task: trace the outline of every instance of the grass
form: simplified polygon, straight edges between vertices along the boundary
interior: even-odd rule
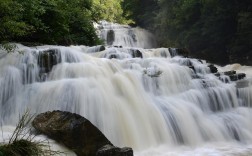
[[[19,120],[19,121],[15,129],[8,142],[6,143],[0,143],[0,156],[47,156],[60,155],[64,153],[57,151],[53,151],[50,147],[49,142],[46,140],[35,140],[35,135],[31,135],[31,128],[29,128],[30,123],[33,118],[33,117],[29,115],[29,111],[26,111]]]

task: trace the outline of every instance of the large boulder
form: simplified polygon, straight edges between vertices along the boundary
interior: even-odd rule
[[[113,146],[111,142],[105,137],[101,131],[97,128],[89,121],[85,118],[77,114],[68,112],[58,111],[54,111],[52,112],[48,112],[40,114],[36,116],[32,123],[33,127],[40,133],[44,134],[60,143],[64,144],[64,145],[72,150],[79,156],[95,156],[98,150],[99,150],[106,145],[110,147],[114,147],[116,150],[111,149],[110,151],[115,151],[117,154],[117,148]],[[116,155],[108,155],[111,156],[118,156]],[[131,155],[124,155],[127,156],[133,156]],[[103,153],[102,151],[97,153]]]

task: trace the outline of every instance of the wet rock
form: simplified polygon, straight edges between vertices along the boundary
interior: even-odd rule
[[[212,64],[208,65],[209,68],[211,73],[217,73],[218,71],[217,67],[216,67]]]
[[[119,58],[117,54],[111,54],[107,57],[110,59],[116,58],[115,59]]]
[[[106,145],[104,146],[97,151],[96,156],[133,156],[133,152],[132,148],[127,147],[121,148],[116,147],[111,145]]]
[[[180,56],[189,57],[189,50],[186,48],[168,48],[171,56],[174,57],[174,56],[178,56],[179,55]]]
[[[40,133],[44,134],[60,143],[64,144],[64,145],[72,150],[79,156],[95,156],[97,151],[106,145],[113,146],[111,142],[103,135],[101,131],[97,128],[89,121],[85,118],[77,114],[68,112],[58,111],[54,111],[52,112],[48,112],[40,114],[36,116],[32,123],[33,127]],[[113,149],[111,146],[111,151],[117,151],[117,148]]]
[[[59,50],[57,49],[47,49],[49,50],[41,51],[39,52],[38,59],[38,64],[40,68],[40,75],[43,75],[44,73],[48,73],[52,70],[53,66],[59,63],[61,63],[61,54]]]
[[[131,54],[133,58],[143,58],[142,53],[141,54],[140,50],[136,49],[130,49]]]
[[[176,48],[168,48],[168,50],[170,54],[171,57],[174,57],[178,55],[176,51]]]
[[[107,39],[106,40],[108,45],[112,45],[115,40],[115,34],[113,30],[109,30],[107,33]]]
[[[153,78],[154,77],[159,77],[163,72],[159,69],[156,67],[148,67],[150,68],[145,68],[147,69],[143,70],[143,74],[147,75],[148,76]]]
[[[222,74],[226,75],[227,75],[227,76],[236,74],[236,71],[232,70],[233,71],[227,71]]]
[[[91,53],[98,52],[102,51],[106,49],[105,46],[101,45],[96,46],[90,47],[87,49],[87,53]]]
[[[233,70],[231,71],[227,71],[220,73],[215,73],[214,75],[220,78],[220,80],[221,80],[226,83],[228,83],[230,81],[237,81],[245,78],[246,76],[246,74],[244,73],[235,73],[237,72]]]
[[[204,62],[200,59],[198,59],[198,63],[199,61],[202,65],[203,63]]]
[[[232,71],[218,72],[214,74],[215,76],[219,77],[223,75],[230,76],[236,74],[236,71],[232,70]]]
[[[195,73],[195,67],[193,66],[187,66],[194,71]]]
[[[229,76],[231,81],[235,81],[240,80],[246,77],[246,74],[244,73],[237,73],[239,74],[234,74]]]
[[[115,48],[123,48],[123,46],[119,45],[121,46],[114,45]]]
[[[214,75],[218,77],[222,76],[221,75],[220,73],[215,73]]]
[[[129,29],[128,33],[130,37],[131,37],[134,42],[137,42],[136,34],[134,33],[133,29]]]

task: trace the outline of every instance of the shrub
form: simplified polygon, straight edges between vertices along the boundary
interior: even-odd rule
[[[28,110],[22,116],[19,121],[15,129],[8,142],[9,143],[0,143],[0,156],[47,156],[58,155],[62,154],[62,152],[56,151],[51,150],[47,140],[35,140],[35,135],[31,135],[31,128],[29,128],[30,123],[33,118],[33,116],[29,115],[29,114]]]

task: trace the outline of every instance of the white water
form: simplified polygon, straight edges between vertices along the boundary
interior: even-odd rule
[[[251,73],[251,67],[242,67],[238,65],[219,67],[219,71],[226,71],[234,68],[239,72],[247,73],[248,87],[236,89],[236,82],[224,83],[210,72],[206,63],[202,63],[195,59],[176,57],[171,58],[169,50],[165,48],[153,49],[146,49],[138,48],[143,58],[132,58],[130,51],[137,48],[118,48],[112,47],[100,52],[90,53],[85,46],[73,46],[69,47],[57,46],[46,46],[30,48],[19,45],[18,51],[22,51],[22,54],[17,52],[8,54],[0,52],[0,121],[3,126],[15,125],[20,115],[28,108],[35,114],[56,109],[78,113],[88,119],[102,131],[114,145],[122,147],[127,146],[133,147],[136,156],[198,155],[244,155],[251,153],[252,143],[252,115],[251,102],[252,98]],[[58,64],[54,65],[51,72],[38,74],[42,71],[38,64],[41,52],[50,49],[57,49],[62,56],[57,56]],[[193,79],[195,73],[187,65],[191,62],[201,79]],[[116,54],[117,59],[107,59],[110,54]]]
[[[95,25],[98,30],[98,34],[102,40],[104,40],[106,44],[107,45],[111,46],[111,45],[115,46],[132,47],[147,48],[151,48],[156,47],[156,42],[153,35],[151,33],[144,29],[138,27],[134,28],[130,27],[126,25],[122,25],[111,23],[104,21],[102,21]],[[114,39],[110,42],[108,44],[108,37],[111,38],[108,32],[112,33],[114,37]]]

